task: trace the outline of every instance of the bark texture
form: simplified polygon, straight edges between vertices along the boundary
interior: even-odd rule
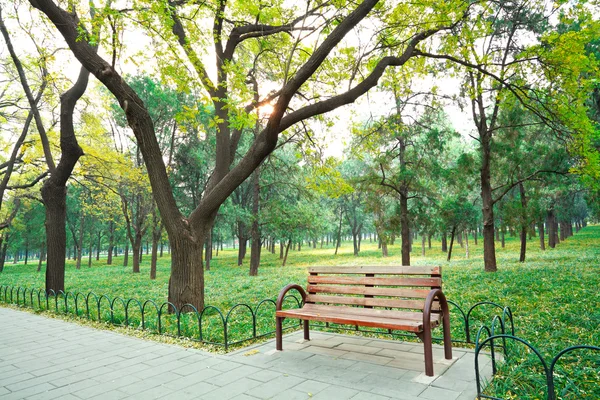
[[[521,226],[520,239],[521,243],[520,250],[520,256],[519,261],[524,262],[526,258],[526,251],[527,241],[528,227],[529,225],[527,221],[527,200],[525,190],[523,183],[520,183],[519,186],[521,205],[521,213],[522,211],[521,220]]]
[[[494,237],[495,230],[494,223],[494,214],[493,209],[494,203],[492,194],[490,166],[491,156],[491,133],[484,133],[482,136],[480,133],[480,142],[482,159],[482,163],[480,171],[480,176],[483,222],[484,268],[486,272],[496,272],[497,268]]]
[[[408,190],[400,195],[401,219],[401,245],[402,261],[402,265],[406,266],[410,266],[410,257],[411,243],[409,222],[408,205]]]
[[[252,242],[251,251],[250,267],[249,276],[257,276],[260,263],[261,251],[261,235],[259,221],[260,193],[260,173],[261,169],[259,165],[252,175],[252,187],[253,203],[252,208],[253,220],[251,230],[251,238]]]

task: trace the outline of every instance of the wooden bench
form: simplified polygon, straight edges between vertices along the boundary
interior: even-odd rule
[[[276,303],[276,350],[282,350],[282,323],[285,318],[297,318],[303,321],[304,339],[309,341],[309,320],[341,324],[414,332],[424,343],[425,373],[429,376],[433,376],[433,365],[431,329],[442,324],[443,330],[445,358],[452,359],[448,305],[441,288],[442,284],[441,267],[435,266],[359,267],[315,267],[309,268],[307,291],[297,284],[290,284],[281,290]],[[282,310],[282,305],[287,294],[292,289],[297,290],[302,297],[303,308]]]

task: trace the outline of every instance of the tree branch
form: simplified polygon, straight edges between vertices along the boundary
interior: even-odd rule
[[[7,189],[10,190],[24,189],[29,188],[34,186],[43,179],[49,174],[49,171],[47,171],[41,174],[32,181],[26,184],[19,185],[7,186]]]
[[[20,200],[17,196],[14,199],[14,205],[13,209],[7,219],[1,223],[0,224],[0,230],[2,230],[8,228],[12,222],[19,210],[20,206]]]
[[[44,153],[49,170],[53,172],[55,168],[55,164],[52,155],[47,135],[37,105],[26,78],[23,66],[15,51],[7,29],[2,18],[2,7],[0,4],[0,30],[4,38],[11,57],[16,68],[24,91],[29,102],[30,108],[35,120],[37,129],[40,136]],[[45,81],[48,72],[44,64],[42,67],[42,80]]]
[[[6,167],[2,181],[0,184],[0,208],[1,210],[5,191],[6,190],[16,162],[18,157],[19,150],[24,142],[29,130],[30,125],[33,118],[33,112],[30,110],[25,121],[21,134],[15,143],[10,157],[0,168]],[[37,104],[41,99],[43,93],[47,85],[47,81],[44,80],[34,100]]]
[[[377,85],[379,79],[388,67],[395,67],[402,66],[411,58],[420,54],[416,47],[420,42],[428,38],[441,30],[450,29],[450,27],[442,27],[440,28],[428,30],[415,35],[400,57],[390,56],[382,58],[367,77],[353,88],[342,94],[330,98],[304,107],[283,117],[279,127],[281,132],[298,122],[305,119],[328,112],[347,104],[351,104],[373,87]]]
[[[186,36],[182,23],[176,13],[175,7],[176,3],[170,0],[169,5],[171,18],[173,22],[172,29],[173,34],[177,37],[178,42],[186,54],[199,77],[202,84],[209,94],[211,98],[216,98],[216,89],[214,84],[210,79],[204,65],[196,53],[191,46]]]
[[[94,49],[86,40],[81,40],[80,33],[83,27],[76,15],[71,14],[57,6],[52,0],[29,0],[30,4],[44,13],[61,33],[75,56],[81,64],[105,85],[117,99],[127,118],[128,123],[135,135],[144,158],[153,192],[169,233],[173,234],[177,231],[189,231],[187,223],[179,211],[172,192],[161,151],[157,141],[152,120],[143,102],[135,92],[122,78]]]
[[[544,173],[550,173],[562,175],[569,175],[569,173],[564,171],[546,170],[538,170],[524,178],[518,180],[514,182],[508,183],[504,185],[494,188],[492,192],[500,189],[506,186],[506,188],[499,196],[492,200],[492,206],[499,201],[511,190],[518,185],[524,182],[534,179],[538,175]]]

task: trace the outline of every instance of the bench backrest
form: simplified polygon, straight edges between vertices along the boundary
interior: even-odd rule
[[[306,303],[360,306],[367,308],[379,307],[384,308],[395,308],[419,310],[423,310],[426,297],[432,289],[441,288],[442,284],[442,272],[440,266],[384,266],[358,266],[354,267],[309,267]],[[439,310],[439,305],[435,301],[432,310]]]

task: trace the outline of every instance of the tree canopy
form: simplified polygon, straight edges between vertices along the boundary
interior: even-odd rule
[[[119,240],[132,247],[134,272],[146,240],[152,241],[154,255],[166,232],[171,252],[170,302],[180,309],[185,303],[204,308],[204,271],[216,241],[238,243],[240,265],[249,239],[257,256],[262,245],[288,247],[325,238],[338,242],[346,234],[353,236],[354,254],[359,255],[361,237],[376,231],[383,249],[400,235],[403,264],[409,264],[414,234],[451,236],[483,232],[486,270],[496,271],[494,237],[508,225],[524,234],[535,223],[554,237],[558,223],[583,224],[587,210],[597,209],[599,172],[598,85],[598,41],[600,27],[593,7],[582,2],[518,1],[322,1],[290,2],[141,0],[86,2],[30,0],[2,10],[2,33],[8,48],[2,74],[16,79],[3,81],[1,117],[12,140],[2,139],[1,182],[0,227],[16,233],[23,198],[43,201],[50,270],[59,272],[48,279],[46,290],[64,290],[64,259],[71,242],[82,253],[83,241],[99,248]],[[349,145],[340,161],[323,152],[331,133],[343,129]],[[448,119],[453,106],[462,108],[461,118],[471,121],[471,129],[459,132]],[[78,66],[78,76],[64,69],[62,59]],[[10,39],[33,43],[16,51]],[[38,31],[61,41],[38,40]],[[250,274],[258,273],[258,261],[253,259]],[[580,211],[568,214],[568,204]]]

